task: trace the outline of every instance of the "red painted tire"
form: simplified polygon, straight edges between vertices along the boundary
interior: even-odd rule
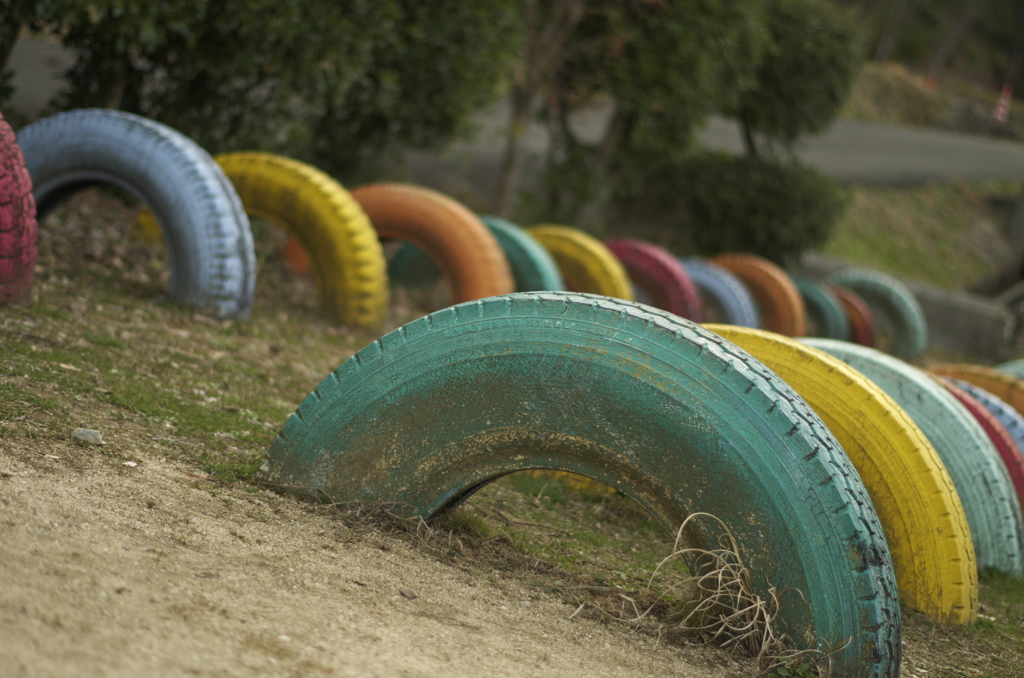
[[[710,259],[711,263],[721,266],[740,278],[754,296],[760,308],[763,329],[790,337],[803,337],[806,332],[806,310],[799,292],[789,276],[778,266],[759,256],[748,254],[723,254]]]
[[[1007,429],[996,417],[968,392],[954,384],[952,380],[946,377],[934,376],[980,424],[994,445],[1007,470],[1021,506],[1024,509],[1024,462],[1021,451]]]
[[[21,149],[18,145],[13,130],[0,113],[0,304],[20,303],[28,299],[33,283],[33,274],[37,253],[37,234],[36,207],[32,192],[32,184]]]
[[[839,301],[849,320],[850,330],[850,341],[864,346],[873,347],[875,343],[874,332],[874,323],[870,308],[856,293],[846,288],[830,285],[829,289]]]
[[[508,262],[496,238],[476,215],[458,202],[436,191],[413,185],[382,183],[357,188],[350,193],[364,210],[381,239],[395,239],[411,242],[424,252],[437,264],[452,290],[452,304],[515,292],[515,284]]]
[[[703,307],[699,292],[684,268],[675,257],[662,248],[650,243],[633,239],[609,239],[604,243],[622,263],[631,279],[652,301],[652,306],[699,323],[703,321]]]

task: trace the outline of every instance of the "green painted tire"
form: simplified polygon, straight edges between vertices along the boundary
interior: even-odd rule
[[[808,320],[812,321],[823,334],[810,336],[820,336],[833,339],[848,340],[850,336],[850,329],[849,320],[841,304],[830,291],[805,278],[792,276],[792,280],[804,301],[807,313]]]
[[[846,342],[822,339],[806,339],[806,343],[845,362],[872,380],[901,406],[926,435],[946,467],[961,500],[971,533],[979,569],[993,567],[1015,576],[1024,575],[1024,530],[1019,503],[1007,471],[994,446],[976,420],[941,386],[923,372],[904,362],[873,349]]]
[[[900,659],[900,616],[891,558],[874,509],[858,474],[828,429],[806,403],[774,373],[737,346],[682,318],[641,305],[600,296],[562,292],[511,294],[449,307],[401,327],[364,348],[325,379],[287,421],[258,472],[260,481],[345,503],[385,502],[403,515],[430,517],[456,505],[492,479],[520,470],[541,469],[576,472],[622,490],[673,532],[690,513],[704,511],[721,518],[734,534],[755,591],[765,597],[771,584],[783,599],[776,624],[802,647],[850,643],[831,658],[834,673],[846,676],[896,676]],[[716,548],[721,528],[707,520],[688,534],[690,545]]]
[[[893,353],[902,359],[911,359],[919,357],[927,350],[928,342],[927,326],[923,310],[916,298],[907,286],[894,277],[877,271],[853,268],[831,274],[825,281],[830,284],[848,288],[860,295],[873,311],[875,316],[880,316],[887,320],[893,331]]]
[[[566,288],[557,264],[546,249],[523,229],[518,226],[500,218],[481,214],[480,219],[490,230],[497,240],[508,260],[515,282],[517,292],[542,291],[560,291]],[[388,263],[388,274],[394,284],[407,287],[429,288],[441,278],[440,268],[414,244],[406,242]]]

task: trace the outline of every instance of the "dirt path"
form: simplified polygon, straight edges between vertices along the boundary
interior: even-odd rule
[[[631,631],[624,625],[569,618],[573,611],[551,596],[495,573],[465,571],[438,561],[409,542],[378,534],[355,534],[332,516],[318,515],[290,499],[249,487],[225,489],[195,478],[161,459],[158,449],[140,450],[141,432],[121,422],[121,434],[103,451],[69,442],[39,449],[23,440],[0,440],[0,664],[7,676],[326,676],[750,676],[754,671],[713,650],[683,649]]]

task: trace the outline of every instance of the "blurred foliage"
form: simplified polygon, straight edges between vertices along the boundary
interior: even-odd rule
[[[733,113],[749,131],[789,146],[802,134],[821,132],[834,120],[849,94],[861,62],[862,49],[856,24],[849,14],[826,0],[769,0],[767,18],[769,42],[757,66],[755,83],[743,92]]]
[[[603,204],[616,193],[639,190],[661,166],[683,160],[690,148],[695,128],[714,112],[734,103],[741,89],[752,82],[765,39],[762,0],[693,0],[689,2],[595,0],[567,45],[567,57],[550,84],[548,103],[543,115],[552,133],[551,151],[547,159],[543,195],[533,198],[534,210],[544,211],[549,219],[568,221],[587,220],[586,206]],[[613,101],[614,115],[605,136],[596,142],[581,139],[570,122],[570,113],[602,99]]]
[[[367,160],[399,145],[436,146],[467,130],[469,115],[499,94],[497,87],[515,55],[520,28],[516,0],[488,0],[469,3],[456,0],[138,0],[54,0],[50,3],[19,1],[18,8],[37,8],[19,15],[24,25],[54,29],[79,56],[68,77],[70,85],[63,107],[97,106],[123,109],[157,119],[191,136],[212,153],[234,150],[268,150],[307,160],[343,178],[351,178]]]
[[[574,50],[555,79],[545,116],[555,142],[547,162],[542,194],[526,204],[531,216],[646,237],[680,250],[708,254],[729,251],[750,251],[780,262],[823,244],[845,205],[840,190],[832,180],[794,161],[702,153],[693,148],[693,131],[713,112],[743,112],[751,129],[784,149],[800,134],[822,130],[836,117],[852,84],[860,59],[858,32],[849,14],[826,0],[747,0],[743,2],[607,2],[596,2],[569,45]],[[574,131],[569,114],[604,98],[615,110],[602,138],[584,142]]]
[[[784,265],[793,262],[803,252],[819,248],[825,243],[842,213],[846,202],[841,190],[834,180],[809,167],[791,161],[714,153],[700,153],[693,156],[670,176],[665,177],[666,184],[684,194],[689,217],[688,224],[690,240],[698,253],[708,256],[725,252],[751,252]]]
[[[1001,87],[1008,77],[1017,90],[1024,90],[1024,71],[1019,60],[1024,49],[1024,2],[1017,0],[912,0],[906,19],[894,29],[889,23],[896,3],[892,0],[833,0],[855,12],[866,36],[865,56],[874,55],[879,42],[888,29],[895,30],[895,40],[889,59],[906,65],[912,70],[925,73],[936,49],[957,15],[967,4],[980,2],[980,11],[968,35],[953,57],[950,68],[954,75],[993,89]]]

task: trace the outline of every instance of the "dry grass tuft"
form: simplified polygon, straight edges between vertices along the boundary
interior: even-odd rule
[[[827,651],[813,649],[795,650],[790,636],[776,634],[773,623],[779,611],[779,592],[770,585],[767,598],[763,598],[752,590],[750,572],[744,565],[733,534],[720,519],[708,513],[694,513],[684,521],[677,532],[672,553],[665,557],[654,571],[648,584],[649,590],[664,565],[680,558],[690,562],[694,572],[676,586],[689,589],[691,602],[685,606],[677,623],[679,628],[695,633],[702,643],[712,643],[722,648],[735,650],[755,657],[762,675],[785,668],[801,665],[822,675],[829,674],[829,655],[846,645]],[[690,524],[700,518],[715,521],[721,529],[719,548],[711,550],[684,546],[684,535]]]

